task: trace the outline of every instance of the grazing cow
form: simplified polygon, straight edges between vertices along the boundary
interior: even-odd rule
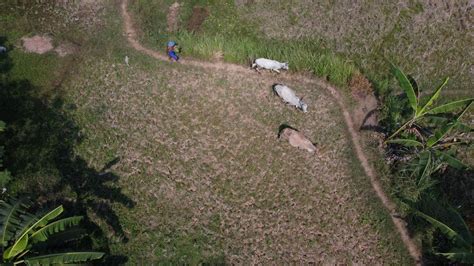
[[[257,70],[259,72],[260,69],[267,69],[271,71],[276,71],[274,72],[280,73],[279,69],[287,70],[289,69],[288,64],[287,62],[283,63],[281,63],[277,61],[269,59],[261,58],[257,58],[252,65],[252,68]]]
[[[285,125],[281,125],[283,126],[280,126],[280,131],[278,135],[278,138],[282,138],[288,140],[291,146],[301,149],[306,150],[311,153],[313,153],[317,152],[317,149],[315,145],[309,140],[303,134],[297,130],[291,127]]]
[[[273,89],[276,94],[283,99],[283,101],[291,105],[292,105],[301,110],[305,113],[307,112],[307,104],[300,98],[296,96],[294,91],[288,87],[284,85],[280,84],[273,85]]]

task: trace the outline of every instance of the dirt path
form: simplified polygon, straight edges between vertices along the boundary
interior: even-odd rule
[[[310,78],[296,74],[293,74],[290,79],[312,84],[328,91],[337,103],[343,114],[345,122],[358,158],[366,174],[370,179],[372,185],[377,195],[390,213],[392,220],[409,252],[417,264],[421,264],[421,253],[419,248],[410,236],[406,226],[404,220],[397,217],[396,212],[396,206],[384,192],[382,186],[362,149],[359,136],[354,127],[354,123],[341,95],[339,93],[337,89],[323,80],[316,78]],[[168,61],[168,58],[162,53],[150,49],[143,46],[139,43],[135,29],[133,27],[132,19],[127,10],[128,0],[122,0],[121,5],[122,14],[124,21],[124,29],[129,43],[135,49],[159,60]],[[232,73],[236,73],[248,75],[255,75],[255,73],[247,67],[233,64],[223,63],[213,63],[189,59],[187,60],[182,59],[180,62],[188,65]],[[262,78],[268,79],[265,74]]]

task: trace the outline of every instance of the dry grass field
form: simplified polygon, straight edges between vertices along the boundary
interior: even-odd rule
[[[290,76],[269,74],[245,76],[233,73],[217,73],[204,69],[177,64],[163,63],[136,54],[130,58],[137,61],[130,66],[104,59],[88,61],[67,96],[78,108],[75,115],[84,129],[85,141],[77,151],[97,168],[116,157],[121,159],[112,169],[114,173],[121,177],[117,185],[136,205],[132,208],[115,205],[128,242],[114,244],[115,251],[125,253],[133,263],[140,261],[201,262],[224,261],[228,263],[301,263],[320,262],[377,264],[382,263],[408,263],[409,259],[388,217],[372,191],[370,184],[358,165],[348,140],[340,111],[325,91],[294,80]],[[277,140],[278,127],[284,122],[299,129],[319,146],[320,154],[314,155],[292,148],[287,142]],[[306,97],[310,112],[305,114],[283,104],[271,91],[272,83],[284,82]]]
[[[57,86],[48,86],[48,92],[63,101],[65,108],[59,113],[70,118],[79,131],[77,145],[73,147],[75,158],[82,160],[93,175],[72,177],[79,187],[100,184],[96,189],[99,195],[84,199],[99,202],[94,208],[87,208],[87,216],[105,231],[112,255],[125,255],[130,265],[155,263],[184,264],[216,263],[239,264],[389,264],[404,265],[413,263],[392,223],[391,218],[376,195],[356,156],[339,106],[327,91],[292,74],[249,73],[226,71],[160,61],[136,51],[127,44],[117,1],[78,1],[92,6],[80,10],[89,10],[96,21],[79,25],[77,31],[96,33],[87,27],[101,28],[95,36],[79,35],[61,28],[50,29],[47,22],[39,22],[26,30],[31,34],[53,32],[52,37],[56,42],[63,39],[81,44],[74,60],[61,58],[51,53],[43,56],[51,59],[51,69],[65,76]],[[312,154],[294,148],[276,137],[281,124],[287,124],[300,130],[318,146],[319,154]],[[294,89],[298,96],[304,96],[310,111],[305,114],[283,103],[270,89],[274,83],[283,83]],[[11,72],[21,78],[28,65],[43,68],[39,55],[25,54],[19,48],[12,54],[17,67]],[[69,10],[55,6],[68,20],[69,25],[82,16],[75,9]],[[32,79],[39,79],[38,86],[51,83],[46,73],[54,72],[48,68]],[[68,191],[61,195],[81,198],[80,190]],[[67,71],[55,63],[69,60]],[[15,41],[26,32],[20,31],[13,34]],[[30,22],[26,19],[17,25],[24,27]],[[124,56],[130,57],[130,66],[125,65]],[[108,171],[118,180],[108,179]]]

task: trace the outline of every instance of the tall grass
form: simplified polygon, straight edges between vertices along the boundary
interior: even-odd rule
[[[294,41],[271,39],[259,37],[263,35],[256,31],[251,22],[239,20],[234,6],[227,1],[219,2],[207,1],[210,6],[211,14],[204,23],[200,32],[196,33],[189,32],[184,29],[174,35],[164,31],[163,27],[166,23],[165,17],[162,12],[168,8],[164,2],[153,4],[146,0],[138,0],[132,8],[141,25],[147,43],[162,49],[166,41],[170,39],[176,40],[182,48],[182,55],[195,57],[203,59],[211,59],[217,54],[221,54],[226,62],[242,64],[249,64],[254,59],[263,57],[289,63],[290,71],[309,71],[320,77],[325,78],[337,86],[345,86],[355,70],[355,65],[327,49],[318,41],[309,39]],[[183,14],[189,14],[190,5],[184,5]],[[151,4],[145,9],[143,4]],[[149,10],[161,10],[156,13]]]
[[[210,59],[218,53],[222,54],[225,61],[235,63],[244,64],[248,64],[253,60],[257,58],[263,57],[289,63],[291,71],[309,71],[318,76],[326,78],[332,83],[339,86],[345,86],[355,69],[354,65],[331,52],[325,49],[319,47],[318,43],[310,40],[295,42],[265,39],[256,39],[249,37],[233,37],[221,35],[201,34],[195,34],[183,31],[176,35],[176,40],[183,48],[182,54],[185,56],[191,56],[204,59]]]

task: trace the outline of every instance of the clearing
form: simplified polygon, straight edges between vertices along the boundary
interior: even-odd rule
[[[88,208],[88,216],[106,232],[112,255],[125,255],[130,264],[149,264],[153,262],[181,264],[215,263],[242,264],[293,264],[314,263],[339,264],[412,264],[418,252],[406,233],[403,221],[391,216],[394,207],[382,190],[362,150],[348,110],[338,91],[321,80],[295,75],[258,74],[242,66],[220,63],[210,63],[188,59],[179,64],[166,63],[164,54],[145,48],[139,43],[129,15],[125,11],[125,32],[122,36],[122,22],[116,1],[101,1],[107,8],[97,8],[97,23],[105,29],[95,47],[81,46],[83,57],[72,75],[61,83],[66,114],[71,117],[80,129],[81,142],[75,148],[75,156],[100,174],[87,176],[77,175],[75,183],[95,187],[101,195],[96,209]],[[285,141],[277,140],[278,127],[284,122],[298,129],[318,145],[320,153],[316,156],[294,148]],[[284,83],[306,97],[309,113],[305,114],[283,104],[280,99],[272,94],[271,86],[276,83]],[[130,57],[130,67],[124,63],[124,56]],[[121,8],[126,11],[128,1],[123,1]],[[105,172],[110,172],[118,178],[113,180]],[[53,52],[41,56],[56,56]]]
[[[113,253],[128,255],[131,262],[167,261],[172,262],[283,263],[335,262],[340,263],[406,263],[410,260],[388,214],[372,189],[370,181],[364,174],[351,147],[351,137],[346,130],[345,118],[340,109],[340,104],[325,87],[312,79],[286,75],[259,75],[241,66],[185,60],[180,64],[171,64],[153,59],[167,59],[164,55],[141,46],[131,25],[128,13],[124,13],[127,35],[132,46],[153,58],[129,50],[130,66],[105,59],[87,60],[67,96],[79,107],[75,112],[76,119],[84,129],[85,140],[77,152],[97,168],[114,158],[121,159],[111,170],[119,176],[118,187],[135,203],[134,207],[113,204],[126,235],[111,234]],[[320,147],[321,152],[318,157],[293,148],[286,142],[277,140],[278,128],[283,122],[299,129]],[[285,83],[307,98],[310,112],[306,115],[281,103],[280,99],[270,93],[273,83]]]

